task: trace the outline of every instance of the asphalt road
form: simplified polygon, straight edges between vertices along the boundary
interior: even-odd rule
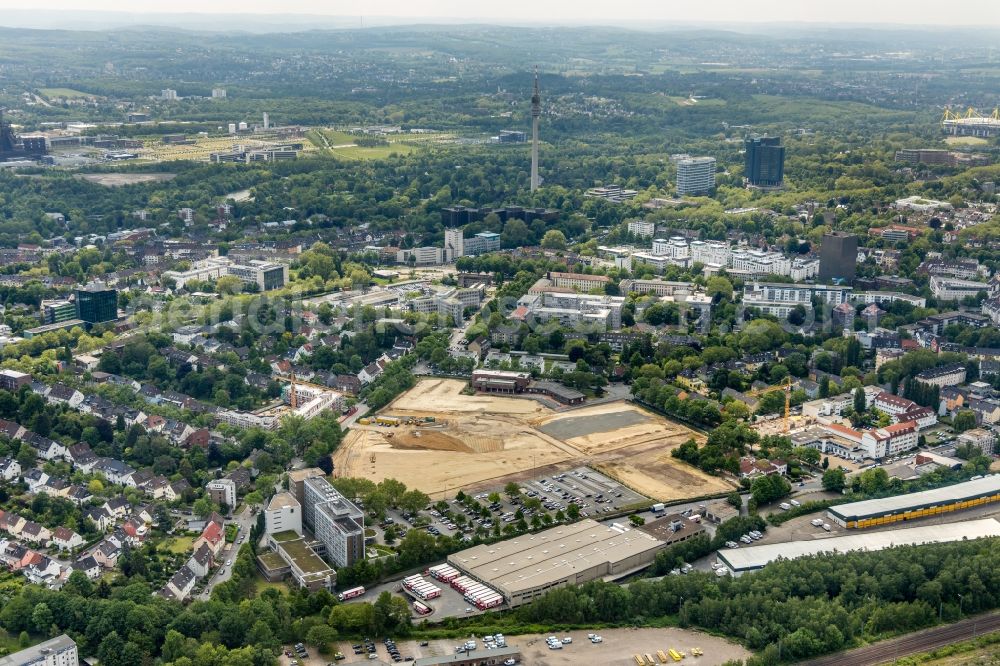
[[[195,597],[200,600],[209,600],[212,589],[217,585],[229,579],[232,573],[232,566],[224,563],[233,559],[242,544],[238,543],[227,544],[218,558],[217,567],[202,592]],[[234,516],[231,520],[227,520],[225,524],[236,523],[239,527],[237,542],[242,537],[249,537],[250,530],[256,520],[256,516],[251,514],[251,508],[247,505],[240,514]]]
[[[846,664],[853,666],[871,666],[893,661],[900,657],[924,652],[965,640],[1000,629],[1000,612],[967,618],[952,624],[925,630],[868,646],[804,662],[805,666],[842,666]]]

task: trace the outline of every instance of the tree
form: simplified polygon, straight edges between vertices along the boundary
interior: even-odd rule
[[[858,414],[862,414],[867,408],[865,392],[861,387],[854,390],[853,401],[854,411]]]
[[[975,413],[970,410],[961,410],[955,415],[953,422],[953,429],[957,432],[963,432],[975,428],[977,425]]]
[[[415,513],[425,508],[430,502],[430,498],[423,492],[414,489],[406,491],[400,498],[398,503],[399,508],[408,513]]]
[[[306,642],[315,645],[317,649],[320,653],[327,654],[330,650],[331,646],[338,638],[338,632],[332,627],[326,624],[318,624],[309,629],[306,635]]]
[[[884,468],[879,467],[866,470],[857,478],[857,482],[862,492],[866,494],[874,494],[889,487],[890,481],[888,474]]]
[[[544,235],[541,242],[541,246],[546,249],[562,250],[566,249],[567,244],[567,240],[563,232],[556,229],[549,229]]]
[[[743,502],[741,495],[737,492],[734,491],[727,496],[726,500],[730,505],[738,510],[742,510]]]
[[[781,474],[772,474],[757,478],[751,484],[751,495],[758,505],[766,504],[786,496],[791,493],[791,485]]]
[[[837,468],[835,469],[828,469],[823,473],[822,480],[822,485],[825,490],[837,492],[842,491],[846,484],[846,474],[843,469]]]
[[[507,496],[512,499],[520,496],[520,485],[517,483],[512,481],[505,485],[504,491]]]
[[[216,508],[209,497],[202,497],[195,501],[192,506],[192,511],[198,516],[202,518],[207,518]]]

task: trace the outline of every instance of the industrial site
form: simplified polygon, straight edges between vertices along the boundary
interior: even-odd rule
[[[709,476],[669,455],[672,449],[689,439],[705,440],[699,433],[622,401],[557,412],[545,402],[527,397],[463,394],[466,383],[447,379],[424,379],[376,415],[353,428],[333,457],[338,476],[379,479],[394,478],[424,491],[434,498],[454,495],[457,490],[524,479],[544,472],[589,465],[644,495],[658,501],[679,500],[723,493],[734,487],[718,477]]]

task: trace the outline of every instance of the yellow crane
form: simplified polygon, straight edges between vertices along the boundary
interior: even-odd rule
[[[767,394],[776,391],[784,391],[785,395],[784,418],[784,433],[787,435],[790,431],[790,405],[793,381],[791,376],[787,376],[781,383],[769,387],[747,392],[746,395],[753,397]]]

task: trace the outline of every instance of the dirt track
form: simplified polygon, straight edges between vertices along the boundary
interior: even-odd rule
[[[483,395],[462,395],[463,381],[424,380],[379,413],[402,418],[434,416],[434,423],[393,427],[355,425],[334,456],[337,476],[355,476],[373,479],[395,478],[436,498],[453,494],[459,487],[468,489],[486,485],[495,486],[585,464],[593,465],[643,494],[664,501],[727,491],[731,486],[671,458],[670,451],[691,437],[703,438],[692,430],[621,401],[557,412],[532,399]]]

